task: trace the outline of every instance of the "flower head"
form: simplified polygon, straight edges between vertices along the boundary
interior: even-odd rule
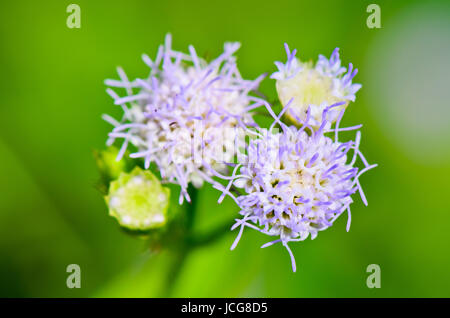
[[[319,126],[321,122],[321,117],[323,112],[326,107],[337,102],[344,101],[342,105],[330,111],[328,115],[331,124],[336,120],[340,110],[348,106],[349,102],[355,100],[355,93],[361,88],[361,84],[353,84],[352,79],[357,73],[357,69],[353,69],[353,65],[350,63],[348,69],[341,66],[341,61],[339,57],[339,49],[335,48],[329,60],[321,54],[316,64],[300,62],[295,56],[296,49],[292,53],[286,43],[285,46],[288,59],[286,63],[274,62],[279,70],[270,76],[276,80],[276,87],[279,98],[284,107],[292,98],[291,106],[291,110],[286,113],[286,117],[295,123],[300,123],[305,120],[307,111],[310,106],[311,114],[310,125]]]
[[[147,56],[143,56],[143,60],[150,68],[150,76],[145,79],[137,79],[130,82],[123,71],[119,69],[120,81],[107,79],[106,84],[113,87],[121,87],[126,89],[127,96],[119,97],[112,89],[108,89],[109,94],[115,99],[115,104],[123,107],[124,115],[121,121],[117,121],[108,116],[104,117],[116,127],[109,135],[111,144],[116,138],[124,138],[122,149],[119,159],[130,142],[137,150],[129,156],[135,158],[144,158],[146,168],[153,161],[157,166],[164,181],[181,185],[180,204],[184,198],[190,201],[187,191],[188,183],[192,182],[194,186],[201,186],[204,179],[209,173],[204,167],[205,161],[219,170],[224,169],[223,161],[229,161],[235,154],[231,151],[224,151],[224,148],[231,148],[234,141],[233,129],[240,125],[251,125],[253,121],[250,110],[257,107],[249,93],[257,88],[262,77],[252,80],[244,80],[238,71],[234,54],[239,48],[239,43],[226,43],[222,54],[210,63],[200,58],[193,47],[189,47],[189,55],[173,50],[171,46],[171,36],[167,34],[164,46],[160,46],[156,59],[152,60]]]
[[[162,227],[167,221],[167,212],[169,204],[170,190],[162,186],[159,180],[149,171],[137,167],[130,173],[121,172],[117,180],[111,182],[108,195],[105,198],[109,208],[109,213],[112,217],[116,218],[120,225],[127,229],[143,231]]]
[[[214,186],[233,198],[240,208],[241,219],[237,219],[232,229],[240,227],[239,234],[232,246],[232,250],[240,239],[245,226],[279,238],[261,246],[265,247],[280,242],[287,248],[291,256],[293,270],[296,270],[295,260],[287,242],[305,240],[309,235],[313,240],[320,231],[327,229],[344,211],[348,211],[347,231],[350,225],[350,206],[353,201],[352,196],[355,192],[359,192],[363,202],[367,203],[358,179],[362,174],[377,165],[369,165],[359,149],[361,133],[357,131],[355,140],[344,142],[338,140],[339,131],[360,129],[361,125],[339,129],[339,123],[345,109],[341,109],[335,127],[331,130],[329,114],[332,110],[343,105],[342,101],[327,107],[323,110],[319,130],[310,125],[315,122],[311,115],[311,106],[307,111],[305,120],[301,122],[302,127],[288,126],[279,120],[291,105],[286,106],[277,117],[267,103],[266,107],[275,120],[269,129],[255,128],[256,138],[249,140],[245,153],[240,155],[239,164],[235,166],[232,176],[226,179],[229,184],[225,187],[218,183]],[[363,163],[365,168],[359,169],[354,164],[359,157]],[[233,195],[230,190],[233,186],[241,190],[241,194]],[[276,123],[282,128],[279,132],[274,130]]]

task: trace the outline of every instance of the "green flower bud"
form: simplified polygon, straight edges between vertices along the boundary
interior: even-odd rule
[[[104,150],[100,151],[94,150],[94,154],[98,168],[100,172],[102,179],[106,181],[117,179],[119,177],[120,173],[126,170],[126,161],[124,160],[117,161],[116,159],[118,155],[119,151],[116,147],[112,146]]]
[[[166,224],[168,217],[167,212],[169,204],[170,192],[168,188],[162,186],[161,182],[148,170],[143,170],[139,167],[135,167],[131,173],[121,172],[117,180],[111,182],[108,195],[105,197],[109,210],[109,214],[117,220],[121,226],[129,230],[138,231],[145,231],[153,229],[160,228]]]

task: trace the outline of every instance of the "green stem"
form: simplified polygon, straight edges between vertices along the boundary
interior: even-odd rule
[[[234,218],[218,226],[214,229],[206,233],[198,235],[192,235],[186,239],[191,249],[200,247],[214,242],[218,240],[230,232],[230,228],[234,222]]]
[[[186,202],[186,219],[183,230],[184,236],[181,246],[177,246],[175,249],[175,259],[170,268],[167,274],[167,277],[164,289],[163,290],[162,297],[170,297],[173,291],[173,289],[180,274],[182,268],[186,260],[191,248],[189,244],[188,239],[191,235],[192,230],[194,225],[197,204],[198,190],[190,184],[188,188],[188,193],[190,197],[191,202]]]
[[[194,187],[191,185],[189,185],[188,191],[190,198],[191,202],[185,203],[187,204],[186,211],[186,218],[187,216],[186,225],[186,230],[189,234],[190,233],[193,227],[195,219],[196,209],[197,205],[198,189]]]
[[[191,203],[186,203],[186,219],[184,231],[184,237],[174,249],[175,253],[175,260],[171,265],[167,275],[166,283],[163,289],[162,297],[170,297],[173,292],[174,287],[184,265],[191,250],[201,247],[214,242],[221,238],[225,235],[230,232],[230,228],[234,221],[234,218],[218,226],[214,229],[206,233],[198,235],[199,234],[194,235],[193,230],[196,212],[198,195],[198,190],[190,185],[188,192],[191,199]]]
[[[182,248],[175,252],[175,259],[171,265],[167,273],[167,278],[162,292],[161,297],[170,297],[172,294],[175,286],[184,264],[186,261],[189,251],[189,249]]]

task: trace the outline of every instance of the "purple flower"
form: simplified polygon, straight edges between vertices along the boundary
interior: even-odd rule
[[[331,123],[336,120],[340,110],[348,106],[349,102],[355,101],[357,91],[361,88],[361,84],[355,84],[351,81],[357,73],[357,71],[350,62],[348,69],[342,67],[338,48],[335,49],[329,59],[320,54],[316,64],[302,62],[295,57],[296,50],[291,52],[285,43],[287,58],[287,63],[275,62],[278,70],[270,76],[277,80],[276,85],[278,96],[284,107],[292,98],[291,105],[292,111],[286,112],[286,118],[290,119],[293,123],[299,123],[296,117],[305,120],[308,108],[311,108],[311,114],[310,125],[317,127],[320,126],[321,118],[323,110],[330,105],[341,101],[345,102],[340,106],[330,111],[328,115]],[[292,114],[294,111],[296,116]]]
[[[119,122],[105,114],[104,118],[115,126],[109,137],[108,144],[119,138],[124,140],[118,159],[122,157],[129,144],[133,145],[135,150],[129,157],[144,159],[147,169],[152,161],[159,169],[163,181],[181,185],[180,204],[184,198],[190,201],[187,191],[188,184],[192,182],[198,188],[210,173],[204,166],[204,161],[220,171],[225,168],[221,162],[231,160],[235,153],[228,152],[224,158],[215,158],[223,154],[222,147],[227,147],[234,142],[234,136],[228,132],[237,126],[252,124],[253,120],[250,111],[259,106],[249,94],[257,88],[263,76],[253,80],[246,80],[242,78],[237,67],[234,53],[239,49],[240,43],[226,43],[222,54],[209,63],[200,58],[193,47],[189,46],[189,55],[173,50],[171,46],[171,36],[167,34],[164,45],[160,46],[155,61],[144,55],[143,60],[151,70],[148,78],[129,81],[122,69],[117,70],[121,80],[106,80],[107,86],[125,89],[126,95],[121,97],[109,87],[107,91],[124,111],[123,118]]]
[[[360,184],[359,179],[362,174],[377,165],[370,165],[364,157],[359,148],[361,139],[360,126],[340,128],[339,125],[345,109],[341,109],[335,126],[331,128],[329,113],[345,102],[340,102],[327,107],[323,110],[319,128],[315,129],[312,125],[311,107],[309,107],[304,120],[298,119],[302,127],[288,126],[281,121],[283,114],[290,109],[290,102],[277,117],[268,103],[264,105],[275,120],[269,129],[261,128],[248,131],[257,137],[250,140],[243,154],[239,155],[239,162],[235,167],[231,177],[224,177],[228,182],[226,186],[215,182],[214,187],[223,192],[219,202],[227,195],[233,198],[239,207],[241,218],[237,219],[232,229],[239,228],[239,233],[231,248],[235,248],[242,235],[244,228],[248,227],[278,238],[261,246],[266,247],[279,242],[286,247],[291,257],[293,271],[296,271],[295,259],[287,243],[294,241],[304,241],[309,235],[313,240],[319,232],[333,225],[334,221],[347,210],[348,215],[347,232],[351,222],[350,206],[353,201],[352,195],[358,191],[365,205],[368,205]],[[339,131],[357,130],[355,140],[343,142],[338,140]],[[365,167],[360,169],[354,165],[359,158]],[[231,192],[232,187],[240,189],[242,194],[236,195]],[[278,131],[275,124],[282,128]]]

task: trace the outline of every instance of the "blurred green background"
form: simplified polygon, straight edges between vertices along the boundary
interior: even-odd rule
[[[81,29],[69,29],[66,25],[68,1],[19,1],[2,3],[0,13],[0,88],[0,296],[7,297],[147,297],[160,296],[172,258],[168,252],[155,257],[147,253],[143,241],[125,235],[108,215],[103,198],[95,187],[98,175],[91,150],[103,149],[110,126],[99,118],[103,112],[118,116],[119,110],[105,92],[104,78],[116,78],[115,67],[121,65],[131,78],[146,76],[148,71],[140,57],[143,52],[153,57],[166,32],[172,32],[175,49],[185,50],[192,43],[200,54],[219,55],[224,41],[239,41],[243,44],[237,56],[241,72],[246,78],[254,78],[261,73],[275,71],[273,61],[284,59],[283,42],[298,50],[302,59],[316,59],[319,53],[328,55],[339,45],[344,64],[351,62],[361,70],[354,81],[364,84],[343,120],[346,125],[362,123],[362,149],[369,161],[380,165],[361,179],[369,204],[366,208],[358,198],[352,207],[353,217],[350,233],[345,232],[346,216],[341,217],[332,228],[320,233],[317,239],[291,245],[297,259],[298,271],[292,274],[288,253],[278,245],[263,250],[259,248],[268,238],[249,229],[234,252],[228,250],[237,233],[230,233],[220,240],[189,255],[174,286],[171,296],[194,297],[450,297],[450,205],[449,201],[450,159],[450,62],[450,5],[444,1],[380,1],[382,29],[369,29],[366,25],[368,1],[177,1],[74,1],[81,6]],[[218,193],[204,188],[200,193],[200,209],[196,230],[201,231],[230,218],[238,209],[229,200],[217,208]],[[67,289],[66,265],[80,264],[82,277],[81,289]],[[366,285],[368,264],[381,265],[381,289],[369,289]],[[274,82],[267,78],[261,91],[275,98]]]

